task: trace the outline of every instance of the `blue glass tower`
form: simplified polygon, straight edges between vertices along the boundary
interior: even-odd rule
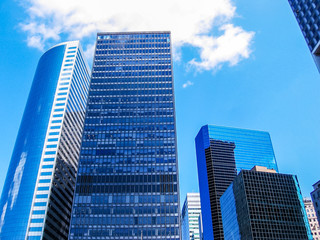
[[[224,238],[232,240],[251,239],[288,239],[292,240],[313,239],[309,225],[298,181],[296,176],[287,174],[281,174],[259,167],[249,170],[242,170],[225,192],[220,199],[224,233]]]
[[[250,169],[256,165],[268,167],[270,169],[278,170],[269,133],[265,132],[217,126],[209,125],[205,125],[200,130],[196,138],[196,146],[198,173],[201,202],[203,229],[203,235],[205,240],[213,239],[224,239],[220,205],[219,199],[231,183],[239,171],[243,169]]]
[[[170,32],[134,32],[130,33],[98,33],[97,38],[91,82],[79,165],[69,239],[165,239],[178,240],[180,236],[179,221],[179,208],[178,165],[177,158],[173,83],[170,36]]]
[[[63,43],[55,46],[43,54],[39,61],[18,134],[3,189],[0,204],[0,239],[15,239],[19,240],[26,239],[67,239],[70,221],[71,209],[81,141],[87,96],[90,78],[90,74],[78,41]]]
[[[319,31],[320,25],[320,0],[289,0],[289,3],[292,9],[298,23],[305,39],[311,52],[319,71],[320,71],[320,29]]]

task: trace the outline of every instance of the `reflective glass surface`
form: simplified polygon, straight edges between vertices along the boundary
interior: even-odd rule
[[[209,211],[203,211],[202,215],[204,232],[205,239],[212,239],[214,235],[216,239],[223,239],[223,230],[219,199],[231,183],[238,172],[243,169],[250,169],[255,166],[264,166],[278,171],[278,169],[269,133],[265,132],[209,125],[206,125],[201,128],[196,138],[196,146],[198,170],[199,183],[201,198],[201,208]]]
[[[290,239],[294,240],[309,239],[313,239],[305,212],[300,189],[296,176],[285,174],[251,171],[243,170],[235,179],[220,199],[224,233],[225,239],[259,239],[263,240],[278,239]]]
[[[320,1],[318,0],[289,0],[290,5],[297,20],[311,52],[312,52],[317,45],[320,39],[320,30],[319,32],[320,24]]]
[[[233,183],[231,183],[231,184],[222,196],[221,195],[220,201],[222,218],[223,224],[224,238],[232,240],[241,239],[238,222],[236,209],[236,205],[235,198],[233,192]]]
[[[312,55],[315,62],[319,71],[320,71],[320,32],[319,30],[320,26],[320,0],[289,0],[291,7],[299,25],[301,30],[310,50],[313,54]]]
[[[149,33],[98,33],[84,129],[71,223],[69,239],[179,239],[179,194],[176,149],[175,119],[170,38],[170,32],[151,32]]]
[[[0,239],[25,239],[30,211],[38,173],[40,161],[49,120],[53,101],[64,53],[65,46],[58,46],[46,52],[39,61],[26,106],[16,141],[2,193],[0,205]]]

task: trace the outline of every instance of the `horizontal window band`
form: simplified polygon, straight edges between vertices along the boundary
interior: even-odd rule
[[[53,165],[43,165],[42,168],[45,169],[49,169],[53,168]]]
[[[43,223],[44,219],[42,218],[33,218],[35,219],[31,219],[31,223]]]
[[[39,199],[48,198],[48,194],[40,194],[35,196],[37,197],[35,198]]]
[[[51,126],[50,129],[60,129],[62,127],[60,126]]]
[[[38,206],[36,207],[40,206],[38,207],[42,206],[46,206],[47,204],[47,202],[35,202],[34,206]]]
[[[42,227],[30,227],[29,230],[31,232],[41,232],[42,231]]]
[[[45,152],[45,155],[51,155],[56,154],[56,151],[49,151]]]
[[[52,172],[43,172],[39,175],[42,176],[51,176],[52,174]]]
[[[40,178],[39,183],[49,183],[52,181],[49,179],[41,179]]]

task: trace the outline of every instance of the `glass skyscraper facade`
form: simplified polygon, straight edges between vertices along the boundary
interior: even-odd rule
[[[67,239],[71,215],[71,211],[83,126],[90,76],[90,71],[84,59],[82,51],[78,41],[63,43],[55,46],[43,54],[39,61],[21,123],[1,197],[0,206],[0,239],[15,239],[19,240],[26,239],[34,240],[47,239]]]
[[[229,240],[242,240],[240,239],[252,240],[256,239],[263,240],[269,240],[288,239],[292,240],[313,239],[308,222],[300,189],[298,182],[297,177],[293,175],[268,172],[252,170],[242,170],[220,199],[224,233],[224,238]]]
[[[98,33],[97,38],[89,96],[76,187],[69,239],[167,239],[176,240],[180,239],[180,231],[178,169],[176,141],[174,99],[170,32],[134,32],[130,33]]]
[[[312,200],[314,205],[315,211],[316,209],[316,213],[318,220],[319,223],[320,221],[320,180],[314,184],[313,185],[314,190],[310,193],[311,195]]]
[[[320,29],[319,31],[320,25],[320,0],[289,0],[289,3],[292,9],[298,23],[305,39],[314,59],[319,71],[320,71]]]
[[[254,165],[264,166],[278,171],[277,165],[269,133],[260,131],[233,128],[209,125],[205,125],[200,130],[196,138],[196,146],[198,173],[201,202],[203,229],[203,233],[204,239],[224,239],[223,229],[220,206],[220,198],[236,176],[238,172],[243,169],[251,169]]]
[[[187,193],[187,195],[185,201],[183,205],[181,217],[181,222],[182,240],[200,240],[199,223],[199,218],[201,214],[200,194],[198,193]]]

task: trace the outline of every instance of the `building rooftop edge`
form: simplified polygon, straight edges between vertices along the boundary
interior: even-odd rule
[[[171,31],[129,31],[127,32],[98,32],[97,35],[111,34],[112,35],[128,34],[139,34],[154,33],[170,33],[171,35]]]
[[[259,130],[248,129],[246,128],[234,127],[226,126],[222,126],[211,124],[205,124],[207,125],[203,125],[201,128],[206,126],[211,127],[218,127],[232,129],[239,130],[243,130],[255,132],[259,132],[266,133],[270,135],[271,134],[267,131]]]
[[[66,45],[72,43],[76,43],[80,45],[80,41],[78,40],[74,40],[76,41],[66,41],[55,45],[51,47],[44,52],[46,52],[54,48],[62,45]]]
[[[317,182],[312,185],[315,191],[317,188],[319,188],[315,186],[319,184],[320,184],[320,180],[317,181]]]

